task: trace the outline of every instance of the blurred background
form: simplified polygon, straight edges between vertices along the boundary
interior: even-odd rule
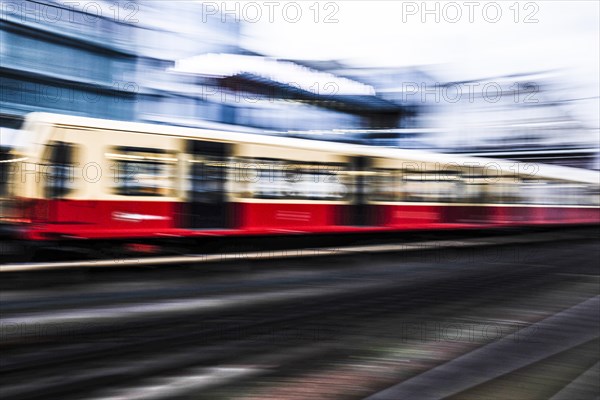
[[[285,135],[395,147],[432,149],[438,151],[558,164],[599,169],[599,6],[597,2],[517,2],[509,4],[484,2],[474,5],[452,2],[314,2],[231,2],[167,1],[85,2],[3,0],[1,16],[1,108],[2,146],[13,146],[25,113],[39,111],[187,126],[198,126],[252,132],[278,132]]]

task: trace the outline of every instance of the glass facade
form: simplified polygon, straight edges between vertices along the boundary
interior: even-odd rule
[[[208,51],[233,51],[238,42],[239,28],[235,23],[221,23],[219,18],[213,16],[205,23],[197,23],[201,17],[199,4],[194,2],[179,2],[175,8],[168,2],[143,2],[130,1],[125,3],[100,1],[89,3],[46,1],[42,2],[21,0],[2,4],[0,32],[1,77],[0,82],[0,125],[5,126],[29,112],[42,111],[121,120],[160,121],[160,117],[170,116],[188,119],[207,118],[220,121],[227,107],[202,100],[194,83],[168,71],[176,59]]]

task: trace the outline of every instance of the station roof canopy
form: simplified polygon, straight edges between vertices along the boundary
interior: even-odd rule
[[[366,112],[397,113],[401,111],[402,107],[378,97],[373,86],[342,76],[316,69],[308,65],[286,60],[281,60],[253,54],[205,54],[177,61],[174,70],[180,72],[191,73],[216,78],[226,87],[230,89],[265,95],[283,99],[291,99],[303,102],[313,103],[321,107],[351,112]]]
[[[317,93],[305,89],[294,83],[283,83],[264,77],[249,73],[241,73],[236,75],[222,78],[223,85],[231,89],[260,94],[267,96],[273,96],[284,99],[293,99],[299,101],[311,103],[317,103],[322,107],[355,112],[400,112],[402,107],[374,95],[364,94],[339,94],[335,92],[335,85],[330,89],[333,93],[326,93],[327,90],[322,91],[325,93]]]
[[[209,53],[177,61],[173,70],[217,77],[228,77],[246,73],[265,78],[286,85],[295,85],[305,90],[317,93],[322,93],[328,89],[323,87],[328,84],[334,87],[336,93],[342,95],[374,95],[375,91],[372,86],[344,77],[337,76],[331,73],[318,70],[289,61],[285,61],[257,55]],[[334,89],[329,89],[331,94]]]

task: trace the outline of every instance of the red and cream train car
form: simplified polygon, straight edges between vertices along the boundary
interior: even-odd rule
[[[40,113],[28,115],[22,133],[29,138],[27,146],[4,162],[6,196],[12,204],[10,216],[3,215],[5,222],[13,220],[13,235],[34,241],[89,240],[133,240],[208,236],[389,231],[424,229],[486,228],[551,224],[587,224],[600,222],[598,176],[596,172],[562,167],[460,157],[417,151],[371,147],[260,135],[95,119]]]

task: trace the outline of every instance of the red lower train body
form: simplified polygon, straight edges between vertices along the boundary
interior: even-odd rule
[[[184,203],[153,201],[146,202],[114,201],[46,200],[31,200],[23,204],[24,218],[28,223],[21,225],[18,230],[20,238],[32,240],[83,239],[130,239],[172,237],[270,235],[334,233],[450,229],[462,229],[574,224],[596,224],[600,222],[600,209],[596,207],[510,205],[406,204],[370,204],[359,206],[343,204],[244,202],[228,203],[223,206],[226,218],[222,225],[197,229],[185,223],[189,217]]]

